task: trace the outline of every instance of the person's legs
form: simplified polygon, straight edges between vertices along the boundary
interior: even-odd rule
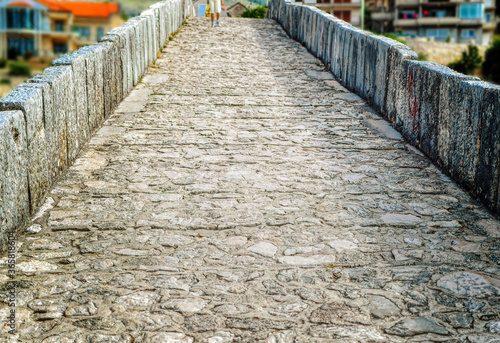
[[[217,21],[217,26],[220,26],[220,20],[219,22],[220,17],[221,7],[221,0],[215,0],[215,9]]]
[[[209,0],[209,3],[211,15],[211,25],[213,28],[214,24],[214,14],[216,11],[216,1],[212,0]]]

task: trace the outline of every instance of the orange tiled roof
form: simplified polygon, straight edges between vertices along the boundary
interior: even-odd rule
[[[29,4],[21,1],[15,1],[17,2],[10,3],[8,6],[25,7],[33,7]]]
[[[63,7],[61,1],[51,0],[35,0],[40,3],[41,3],[49,8],[49,10],[53,11],[62,12],[70,12],[70,11]]]
[[[48,7],[50,11],[65,12],[72,12],[75,17],[103,18],[108,18],[111,14],[115,14],[119,12],[119,5],[115,3],[107,3],[85,2],[68,1],[48,0],[35,0],[41,3]]]

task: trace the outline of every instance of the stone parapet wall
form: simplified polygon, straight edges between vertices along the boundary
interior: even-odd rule
[[[417,147],[448,174],[486,204],[495,214],[500,212],[499,182],[500,170],[500,87],[481,81],[476,78],[460,74],[437,63],[417,61],[417,54],[406,46],[396,41],[361,30],[314,7],[293,4],[280,0],[270,0],[267,17],[278,20],[291,38],[302,43],[331,70],[334,76],[350,90],[361,96],[398,129],[410,143]]]
[[[8,231],[21,229],[27,225],[30,218],[36,211],[54,182],[75,160],[80,150],[120,102],[138,82],[151,63],[156,60],[158,52],[169,38],[169,34],[177,31],[187,15],[192,14],[192,3],[188,0],[166,0],[153,5],[139,16],[131,19],[123,25],[107,33],[97,44],[84,47],[53,62],[51,67],[18,87],[0,100],[0,249],[5,247]]]

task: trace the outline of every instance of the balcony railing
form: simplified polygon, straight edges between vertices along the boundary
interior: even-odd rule
[[[405,19],[397,19],[394,21],[394,25],[403,27],[418,26],[438,26],[461,25],[481,25],[485,22],[481,19],[464,19],[457,17],[444,17],[440,18],[434,17],[423,17],[425,18]]]

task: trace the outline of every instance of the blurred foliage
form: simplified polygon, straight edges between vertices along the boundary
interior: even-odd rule
[[[0,57],[0,69],[2,69],[6,67],[7,65],[7,60],[5,59],[1,59]]]
[[[422,52],[418,53],[418,60],[421,61],[427,61],[428,59],[428,55]]]
[[[496,37],[493,43],[486,51],[485,56],[485,60],[482,66],[482,70],[483,74],[487,79],[496,83],[500,83],[500,37]]]
[[[385,33],[382,35],[388,38],[392,39],[406,45],[406,40],[402,37],[401,37],[394,33]]]
[[[29,65],[27,63],[23,62],[12,62],[10,63],[9,64],[9,75],[12,76],[25,76],[30,77],[31,75],[31,69]]]
[[[448,64],[448,67],[458,72],[469,75],[472,75],[476,69],[480,68],[482,62],[482,58],[479,54],[479,51],[476,45],[469,45],[466,50],[462,51],[462,57],[455,61]]]
[[[125,22],[129,20],[130,18],[129,14],[128,14],[124,11],[121,12],[121,17],[124,22],[125,20]]]
[[[248,18],[264,18],[267,11],[267,8],[259,6],[253,9],[248,9],[243,12],[241,16],[241,17]]]

